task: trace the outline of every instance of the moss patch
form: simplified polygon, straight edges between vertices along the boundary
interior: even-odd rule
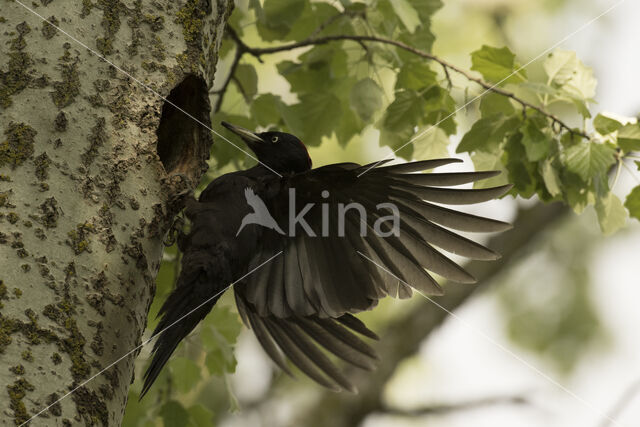
[[[90,372],[90,364],[84,359],[84,347],[86,340],[79,330],[77,326],[76,320],[72,317],[75,313],[74,304],[68,297],[63,301],[54,305],[50,304],[45,307],[42,314],[64,328],[68,333],[67,337],[58,340],[58,344],[61,350],[69,355],[71,360],[71,370],[72,376],[76,381],[80,381],[86,378]]]
[[[22,163],[34,153],[34,142],[37,131],[25,123],[10,122],[4,132],[6,136],[6,140],[0,144],[0,167],[9,165],[14,168]]]
[[[6,108],[12,104],[12,96],[22,91],[28,86],[32,79],[28,71],[33,62],[29,55],[22,50],[27,46],[23,36],[30,31],[29,26],[24,22],[16,26],[16,29],[18,34],[17,38],[12,40],[10,44],[10,51],[8,55],[9,60],[7,64],[5,73],[0,70],[0,107]]]
[[[90,14],[92,8],[94,7],[91,1],[92,0],[82,0],[82,7],[80,16],[84,18]]]
[[[203,18],[205,17],[206,13],[199,4],[199,0],[188,0],[186,4],[177,12],[177,22],[183,26],[183,35],[187,43],[193,43],[200,40],[202,34],[203,22]]]
[[[56,199],[52,197],[45,200],[39,207],[39,211],[42,212],[40,216],[36,218],[40,224],[44,225],[48,229],[57,227],[57,221],[59,217],[59,212]]]
[[[61,355],[58,353],[56,352],[52,354],[51,359],[54,364],[54,365],[58,365],[63,362],[62,361]]]
[[[59,112],[54,121],[54,126],[55,130],[59,132],[63,132],[67,130],[68,120],[64,111],[60,111],[62,112]]]
[[[42,30],[42,34],[45,38],[46,39],[50,39],[54,37],[57,32],[57,29],[53,26],[59,26],[59,21],[54,17],[56,16],[52,16],[48,18],[48,19],[43,25]]]
[[[71,62],[72,59],[70,53],[71,45],[68,43],[64,43],[65,53],[61,59],[61,74],[62,80],[53,83],[54,92],[51,92],[52,99],[55,105],[59,108],[66,107],[72,103],[80,92],[80,81],[76,62]]]
[[[67,233],[69,239],[65,242],[73,249],[75,254],[77,255],[85,251],[85,250],[90,252],[88,236],[90,232],[91,233],[95,231],[94,225],[88,222],[77,225],[75,230],[72,230]]]
[[[84,165],[88,166],[94,161],[98,154],[98,150],[106,141],[108,137],[105,131],[106,120],[101,117],[97,119],[96,124],[92,128],[89,137],[89,146],[87,150],[81,155],[81,159]]]
[[[84,419],[87,425],[96,425],[100,424],[105,426],[108,425],[108,411],[106,405],[100,397],[94,391],[90,391],[85,387],[81,387],[72,394],[72,398],[76,404],[78,412]]]
[[[120,15],[123,4],[118,0],[98,0],[98,7],[103,11],[103,18],[101,24],[104,30],[104,37],[100,37],[96,39],[97,50],[104,55],[109,55],[114,53],[113,41],[115,40],[115,35],[118,31],[121,25],[120,20]]]
[[[38,180],[43,181],[48,178],[48,169],[51,163],[51,160],[45,152],[34,158],[35,170],[35,175]]]
[[[10,368],[9,369],[10,371],[16,375],[24,375],[25,371],[24,367],[21,363]]]
[[[14,212],[9,212],[6,217],[9,223],[14,224],[18,222],[19,218],[19,216]]]
[[[9,200],[11,194],[11,190],[9,190],[4,192],[0,192],[0,207],[13,208],[15,208],[15,205],[11,204]]]
[[[26,361],[31,362],[34,360],[31,350],[24,350],[21,354],[22,359]]]
[[[61,405],[58,401],[61,399],[57,393],[51,393],[47,398],[46,403],[49,408],[48,410],[51,415],[56,416],[61,416],[62,414],[62,410]]]
[[[15,424],[22,424],[29,420],[29,416],[25,406],[23,400],[27,392],[31,392],[35,389],[33,385],[23,378],[20,378],[10,385],[6,386],[10,402],[10,407],[13,411]]]

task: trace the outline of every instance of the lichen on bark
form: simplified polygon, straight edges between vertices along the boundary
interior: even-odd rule
[[[3,2],[0,29],[0,225],[0,341],[0,374],[0,412],[18,425],[44,409],[41,423],[101,425],[119,425],[133,371],[133,356],[125,358],[88,383],[82,384],[140,343],[163,249],[162,239],[179,205],[171,196],[175,182],[167,175],[179,171],[165,167],[158,154],[158,133],[165,100],[176,87],[183,87],[199,101],[185,106],[204,124],[210,123],[206,87],[212,83],[219,43],[232,3],[224,0],[210,1],[77,0],[61,2],[42,1],[36,9],[45,22],[15,2]],[[204,173],[211,137],[207,129],[199,125],[176,127],[181,131],[170,135],[189,148],[176,164],[188,170],[194,183]],[[55,29],[59,26],[94,52]],[[192,120],[187,117],[174,116],[175,123]],[[71,397],[57,401],[71,389]]]

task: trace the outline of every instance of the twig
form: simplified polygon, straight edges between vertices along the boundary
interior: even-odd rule
[[[221,88],[218,91],[212,92],[218,94],[218,98],[215,105],[214,109],[214,113],[217,113],[220,109],[227,89],[231,81],[234,77],[235,71],[239,63],[242,56],[245,52],[240,45],[237,45],[235,55],[232,63],[230,67],[228,75]],[[230,26],[226,29],[233,31]]]
[[[243,96],[247,102],[251,100],[245,90],[240,81],[236,76],[232,75],[231,78],[231,79],[236,85],[238,89]]]
[[[451,90],[453,86],[452,81],[448,68],[444,65],[441,64],[445,74],[448,84],[448,89]]]
[[[428,415],[441,415],[453,412],[475,409],[482,407],[494,405],[502,405],[506,404],[513,405],[525,405],[530,403],[524,396],[499,396],[485,398],[452,404],[442,404],[412,409],[405,409],[391,408],[384,406],[380,412],[386,414],[391,415],[411,417],[418,417]]]
[[[236,35],[235,39],[242,48],[241,50],[259,59],[263,55],[273,54],[285,51],[316,45],[326,44],[332,42],[350,40],[361,44],[365,42],[374,42],[391,45],[402,49],[423,58],[431,60],[438,63],[444,68],[462,75],[468,80],[476,83],[486,90],[496,93],[509,98],[519,104],[524,108],[529,108],[536,111],[551,120],[553,125],[557,125],[566,130],[572,134],[578,135],[586,139],[590,139],[589,135],[582,131],[574,129],[564,122],[554,114],[548,112],[542,108],[520,98],[512,92],[508,91],[474,76],[462,69],[434,55],[398,41],[371,35],[332,35],[290,43],[279,46],[259,48],[246,46]]]

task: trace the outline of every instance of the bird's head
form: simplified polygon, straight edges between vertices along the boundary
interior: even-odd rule
[[[311,169],[312,165],[311,159],[305,146],[300,139],[293,135],[282,132],[268,132],[256,133],[235,125],[225,122],[221,122],[222,125],[242,138],[242,139],[255,154],[260,162],[279,173],[299,173]]]

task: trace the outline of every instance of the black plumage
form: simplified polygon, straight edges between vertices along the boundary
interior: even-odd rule
[[[378,359],[374,349],[362,338],[378,339],[353,313],[372,309],[385,296],[409,298],[413,288],[428,295],[441,295],[443,290],[429,272],[457,282],[472,283],[476,280],[461,267],[444,255],[441,250],[473,259],[494,260],[500,256],[487,248],[452,231],[489,232],[503,231],[511,227],[507,223],[456,211],[442,206],[479,203],[499,197],[511,187],[505,186],[483,189],[462,189],[449,187],[493,177],[497,172],[437,173],[419,173],[461,160],[455,159],[424,160],[395,165],[342,163],[312,169],[308,153],[302,142],[293,135],[277,132],[256,133],[228,124],[222,124],[240,136],[256,154],[261,163],[252,168],[224,175],[213,181],[196,200],[187,201],[186,213],[192,224],[191,232],[183,239],[182,269],[176,288],[160,310],[162,318],[153,335],[158,334],[151,364],[147,370],[142,394],[146,393],[178,344],[210,311],[219,297],[233,281],[242,278],[234,287],[237,308],[245,324],[252,329],[267,354],[281,369],[290,374],[287,359],[316,382],[331,389],[355,391],[354,387],[328,355],[333,355],[359,368],[373,370]],[[380,209],[381,204],[393,204],[398,212],[399,234],[395,235],[388,221],[389,209]],[[271,216],[264,226],[242,219],[258,217],[265,207]],[[293,221],[289,213],[292,204],[296,213],[304,212],[305,224]],[[345,208],[351,202],[364,207],[365,217],[355,208]],[[393,275],[380,270],[376,263],[385,266]],[[341,213],[345,220],[341,227],[337,219]]]

